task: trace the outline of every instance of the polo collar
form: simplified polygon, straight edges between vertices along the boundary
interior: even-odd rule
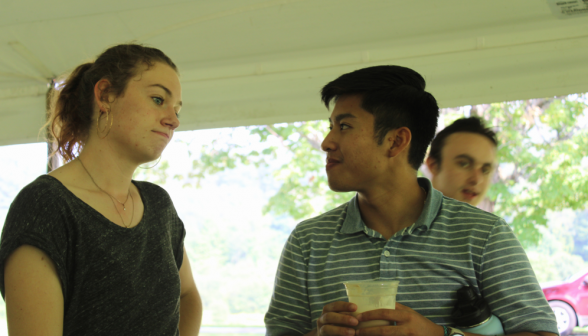
[[[436,217],[442,202],[443,196],[441,192],[433,188],[431,183],[427,178],[421,177],[417,179],[419,184],[427,193],[424,207],[419,217],[413,226],[415,228],[425,225],[424,226],[428,229]],[[358,197],[357,194],[348,202],[347,213],[340,230],[341,233],[348,234],[352,234],[363,231],[367,233],[370,229],[366,226],[361,217],[358,202]]]

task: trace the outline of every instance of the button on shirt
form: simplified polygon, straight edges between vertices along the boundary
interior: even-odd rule
[[[427,192],[424,209],[414,224],[396,233],[387,242],[382,235],[366,226],[361,219],[357,198],[317,217],[301,222],[292,232],[283,250],[276,277],[274,291],[265,319],[267,335],[302,335],[314,329],[325,305],[335,301],[348,301],[342,282],[362,280],[400,280],[397,301],[415,310],[437,324],[450,324],[450,315],[455,304],[457,290],[464,286],[471,286],[487,300],[494,315],[499,317],[507,333],[545,331],[557,333],[555,318],[538,284],[524,251],[510,228],[501,218],[464,203],[445,197],[432,187],[429,179],[419,178],[419,183]]]

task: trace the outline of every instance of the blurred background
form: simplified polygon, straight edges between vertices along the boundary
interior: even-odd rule
[[[263,317],[271,297],[275,273],[281,250],[290,232],[300,220],[316,215],[352,198],[352,193],[334,193],[328,188],[324,166],[325,156],[317,147],[328,129],[328,121],[321,120],[268,125],[178,132],[164,153],[161,162],[151,169],[139,170],[134,178],[160,184],[169,192],[187,231],[185,243],[196,281],[204,302],[203,334],[264,334]],[[457,118],[483,112],[484,119],[498,131],[499,145],[498,166],[488,198],[481,206],[493,206],[493,212],[505,218],[525,247],[539,281],[544,284],[562,281],[582,271],[588,272],[588,190],[586,186],[588,167],[588,97],[582,93],[569,96],[442,109],[440,129]],[[21,188],[47,171],[47,143],[0,146],[3,163],[0,168],[0,222],[3,223],[11,202]],[[511,123],[513,119],[525,120],[525,123]],[[0,324],[6,318],[0,309]],[[588,332],[578,328],[576,332]]]
[[[588,5],[582,1],[533,0],[478,2],[459,0],[409,2],[333,0],[291,0],[155,1],[102,1],[99,6],[88,1],[0,0],[0,157],[0,226],[17,192],[47,170],[47,146],[42,128],[46,118],[46,93],[78,64],[89,60],[113,44],[134,41],[162,49],[179,66],[184,99],[180,128],[156,167],[138,171],[135,178],[160,184],[169,192],[188,232],[185,242],[205,308],[202,334],[221,335],[264,334],[263,317],[270,300],[278,259],[287,236],[298,222],[349,200],[353,194],[335,194],[328,189],[320,144],[328,128],[328,111],[319,103],[319,88],[343,73],[371,65],[394,64],[411,67],[426,77],[428,90],[437,98],[442,109],[439,130],[459,117],[478,115],[497,131],[499,140],[498,165],[492,188],[481,207],[506,219],[525,248],[541,284],[553,284],[588,270],[588,71]],[[4,305],[0,305],[0,335],[6,331]],[[577,334],[588,333],[587,329],[575,328]]]

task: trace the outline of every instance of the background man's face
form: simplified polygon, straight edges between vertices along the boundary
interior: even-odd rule
[[[426,161],[433,176],[432,181],[434,188],[442,192],[444,195],[475,206],[481,202],[490,186],[492,177],[496,166],[496,148],[492,142],[484,136],[479,134],[466,132],[460,132],[449,135],[445,140],[445,144],[442,149],[441,154],[442,161],[440,165],[431,158]]]

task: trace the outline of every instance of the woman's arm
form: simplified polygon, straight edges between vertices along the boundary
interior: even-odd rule
[[[62,335],[63,329],[64,300],[61,285],[53,262],[44,252],[37,248],[29,245],[23,245],[16,249],[7,259],[4,270],[6,310],[9,335],[29,336],[54,335]]]
[[[189,260],[184,247],[183,262],[180,271],[181,288],[180,317],[180,323],[179,327],[180,331],[180,335],[193,336],[198,335],[201,323],[203,309],[201,299],[194,280],[193,277]]]

